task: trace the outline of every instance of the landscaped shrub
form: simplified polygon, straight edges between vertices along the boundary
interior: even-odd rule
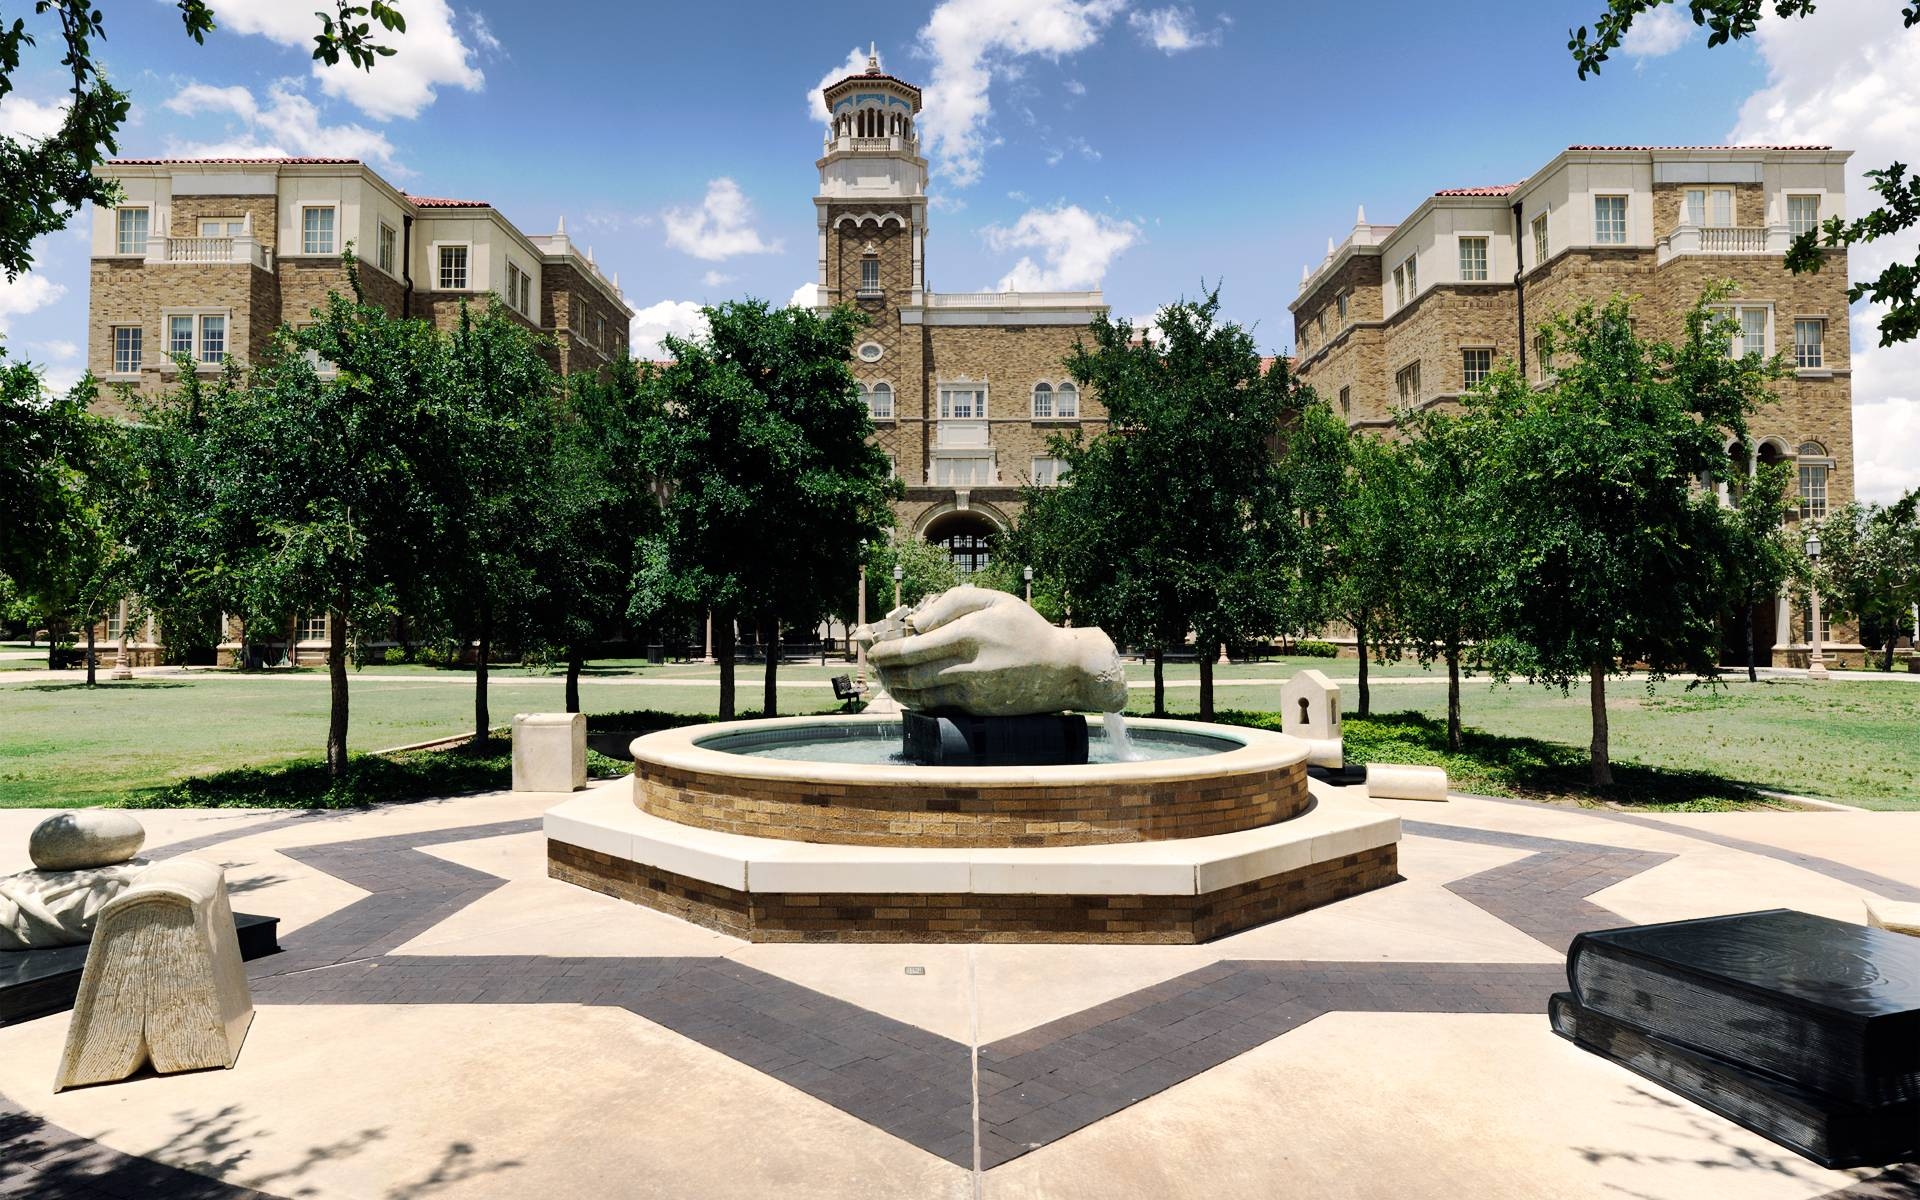
[[[1337,658],[1340,649],[1332,643],[1315,640],[1304,640],[1296,643],[1292,651],[1292,655],[1313,658]]]

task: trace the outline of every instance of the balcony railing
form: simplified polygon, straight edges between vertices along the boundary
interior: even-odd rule
[[[1750,226],[1696,226],[1683,224],[1659,241],[1657,251],[1659,260],[1663,261],[1674,256],[1694,254],[1729,255],[1784,255],[1793,240],[1786,225]]]
[[[252,265],[266,271],[273,271],[273,258],[270,252],[251,237],[208,237],[156,237],[149,240],[147,259],[149,263],[196,265]]]

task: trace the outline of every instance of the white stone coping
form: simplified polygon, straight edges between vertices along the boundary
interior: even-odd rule
[[[1191,733],[1238,743],[1235,748],[1217,753],[1127,763],[1002,767],[933,767],[910,764],[857,764],[762,757],[709,749],[703,744],[729,734],[814,726],[875,725],[898,724],[898,715],[847,714],[730,722],[675,728],[642,735],[629,748],[639,770],[648,766],[766,780],[799,780],[817,784],[867,787],[882,784],[990,789],[1044,785],[1152,783],[1252,774],[1307,761],[1310,747],[1298,738],[1271,731],[1201,722],[1129,717],[1129,730]]]
[[[1303,815],[1259,828],[1203,837],[1100,845],[1029,848],[931,848],[826,844],[757,837],[681,825],[639,810],[627,786],[601,787],[564,801],[544,813],[545,835],[550,839],[748,893],[972,893],[1059,895],[1200,895],[1400,841],[1400,818],[1348,790],[1313,783],[1314,807]]]

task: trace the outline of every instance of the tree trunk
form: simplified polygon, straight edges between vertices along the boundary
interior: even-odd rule
[[[1447,746],[1449,753],[1459,753],[1461,745],[1460,730],[1460,679],[1459,668],[1460,654],[1457,647],[1450,647],[1445,656],[1448,672]]]
[[[1889,672],[1893,670],[1896,643],[1898,639],[1898,624],[1891,624],[1884,648],[1883,671]]]
[[[583,661],[583,654],[577,645],[568,649],[567,670],[565,686],[565,712],[576,713],[580,712],[579,682]]]
[[[47,647],[47,669],[52,670],[57,669],[59,665],[59,651],[61,627],[60,622],[50,617],[48,623],[49,636]]]
[[[349,708],[347,658],[346,604],[344,600],[333,610],[333,619],[330,623],[330,642],[327,654],[330,694],[330,712],[326,754],[329,778],[337,781],[344,778],[348,771],[348,726]]]
[[[1590,697],[1592,728],[1590,751],[1591,781],[1595,787],[1611,787],[1614,782],[1609,760],[1608,721],[1606,706],[1606,663],[1596,663],[1592,669],[1590,684]]]
[[[764,646],[765,660],[762,713],[765,718],[778,716],[777,679],[777,670],[779,658],[779,628],[777,615],[764,618],[762,642]]]
[[[1757,683],[1756,650],[1755,644],[1756,604],[1748,604],[1746,616],[1746,647],[1747,671],[1750,683]]]
[[[1357,717],[1364,719],[1370,716],[1369,662],[1366,635],[1366,623],[1363,617],[1355,622],[1356,645],[1358,656],[1358,675],[1357,688],[1358,698]]]
[[[713,651],[719,666],[719,695],[717,716],[721,720],[732,720],[735,715],[735,667],[736,637],[732,613],[717,613],[713,615],[714,629]]]
[[[89,620],[86,631],[86,685],[91,687],[96,685],[96,663],[95,652],[96,648],[94,623]]]
[[[483,600],[478,625],[477,654],[475,679],[474,716],[474,743],[484,743],[490,734],[490,717],[488,692],[491,643],[491,600]]]
[[[1210,722],[1214,717],[1213,671],[1214,659],[1211,646],[1196,641],[1199,664],[1199,719]]]
[[[1164,653],[1164,648],[1157,646],[1152,651],[1153,669],[1153,716],[1162,717],[1166,716],[1165,701]]]

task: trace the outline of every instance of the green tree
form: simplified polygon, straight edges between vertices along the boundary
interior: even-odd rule
[[[1848,223],[1835,215],[1818,229],[1797,236],[1785,259],[1795,273],[1819,272],[1827,260],[1822,248],[1842,248],[1895,235],[1920,224],[1920,175],[1908,176],[1906,164],[1898,162],[1865,173],[1884,205]],[[1850,285],[1849,302],[1867,298],[1888,308],[1880,323],[1880,345],[1887,346],[1920,336],[1920,257],[1911,263],[1900,261],[1888,265],[1875,279]],[[1712,47],[1753,36],[1768,6],[1782,19],[1808,16],[1816,10],[1815,0],[1686,0],[1694,24],[1710,29],[1708,45]],[[1612,51],[1619,48],[1636,18],[1675,0],[1607,0],[1608,8],[1596,21],[1591,36],[1586,26],[1570,32],[1568,44],[1581,78],[1598,73]],[[1904,29],[1920,24],[1920,3],[1907,0],[1900,7]]]
[[[1369,668],[1371,660],[1385,662],[1397,640],[1399,594],[1404,546],[1409,532],[1405,512],[1403,450],[1395,444],[1363,432],[1347,433],[1338,460],[1342,469],[1339,492],[1318,532],[1328,551],[1321,579],[1326,589],[1325,611],[1354,630],[1358,658],[1357,713],[1363,719],[1371,714]]]
[[[868,441],[873,426],[848,364],[853,338],[864,319],[849,307],[822,314],[750,300],[704,309],[710,331],[699,338],[666,340],[673,361],[650,377],[652,422],[642,438],[641,466],[665,491],[661,529],[642,538],[632,615],[646,621],[671,612],[711,611],[721,672],[720,716],[735,714],[735,620],[757,622],[766,651],[763,713],[776,715],[780,623],[805,625],[832,608],[858,570],[861,539],[875,540],[891,521],[888,502],[900,492],[884,453]]]
[[[1159,311],[1157,337],[1103,315],[1094,321],[1065,363],[1078,384],[1098,396],[1108,412],[1109,426],[1094,439],[1056,438],[1055,450],[1069,465],[1063,486],[1029,490],[1022,557],[1049,564],[1063,579],[1075,612],[1123,643],[1150,647],[1155,657],[1155,711],[1165,706],[1161,665],[1165,649],[1194,634],[1200,668],[1200,716],[1213,716],[1213,663],[1221,644],[1240,645],[1302,626],[1309,593],[1301,586],[1301,560],[1308,543],[1296,502],[1299,492],[1275,453],[1276,431],[1297,423],[1313,397],[1294,382],[1283,359],[1267,371],[1250,333],[1220,319],[1217,287],[1196,301],[1181,301]]]
[[[490,735],[489,666],[499,627],[526,634],[545,586],[540,569],[553,561],[540,551],[552,537],[555,449],[560,439],[558,382],[541,354],[542,339],[496,300],[477,316],[464,303],[449,342],[448,390],[438,407],[451,435],[437,446],[447,458],[423,476],[435,493],[441,529],[434,578],[443,612],[455,628],[471,631],[475,647],[474,742],[485,742]]]
[[[31,267],[30,243],[38,236],[64,228],[83,204],[114,205],[120,197],[117,185],[92,173],[117,148],[116,135],[129,112],[130,97],[107,81],[95,59],[95,43],[105,38],[102,10],[88,0],[35,0],[34,13],[56,29],[68,80],[68,101],[61,127],[44,139],[0,135],[0,265],[9,280]],[[403,33],[406,27],[396,0],[333,0],[334,13],[316,12],[321,28],[315,40],[314,59],[335,65],[343,55],[355,66],[370,70],[377,58],[394,54],[394,50],[375,41],[374,24],[389,32]],[[38,44],[24,17],[0,26],[0,101],[10,93],[25,50]],[[200,44],[216,26],[208,0],[176,0],[187,35]]]
[[[1830,618],[1854,618],[1860,622],[1862,641],[1883,647],[1883,669],[1892,670],[1895,646],[1920,595],[1920,489],[1887,506],[1849,502],[1817,524],[1822,549],[1816,580]]]
[[[1435,410],[1403,413],[1398,422],[1409,437],[1402,450],[1401,528],[1396,603],[1401,644],[1412,650],[1422,667],[1443,661],[1448,673],[1447,747],[1457,753],[1461,743],[1461,671],[1464,652],[1489,637],[1495,626],[1488,580],[1494,576],[1489,554],[1488,513],[1474,483],[1484,476],[1486,424]]]
[[[1792,489],[1794,468],[1788,463],[1760,464],[1750,480],[1733,481],[1741,486],[1728,497],[1738,501],[1728,515],[1726,532],[1731,544],[1724,561],[1728,576],[1726,585],[1727,615],[1744,626],[1745,658],[1749,682],[1757,682],[1756,614],[1760,606],[1772,603],[1795,570],[1801,555],[1785,517],[1795,502]]]
[[[868,540],[864,561],[866,568],[866,610],[868,621],[878,620],[893,608],[893,571],[896,564],[902,569],[900,604],[913,607],[926,597],[958,586],[962,581],[949,553],[942,548],[896,530],[891,537],[884,536]],[[835,616],[849,623],[857,617],[857,586],[851,579],[843,582],[843,591],[830,608]],[[967,581],[982,586],[996,586],[976,574]]]
[[[1477,490],[1488,521],[1487,553],[1496,624],[1494,668],[1566,691],[1582,675],[1589,680],[1592,782],[1598,787],[1612,784],[1605,680],[1640,662],[1655,679],[1676,668],[1712,672],[1725,593],[1725,519],[1716,499],[1695,481],[1723,468],[1728,441],[1745,441],[1747,416],[1765,397],[1774,367],[1753,354],[1736,360],[1727,353],[1732,324],[1709,308],[1725,291],[1713,289],[1687,313],[1684,339],[1677,344],[1645,341],[1635,333],[1626,300],[1584,305],[1545,327],[1557,375],[1547,387],[1537,389],[1508,366],[1467,402],[1473,419],[1485,425],[1485,456]]]

